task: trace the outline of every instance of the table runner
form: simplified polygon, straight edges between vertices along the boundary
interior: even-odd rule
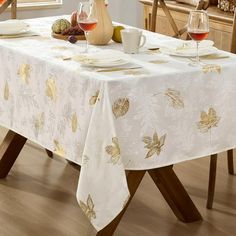
[[[59,17],[47,17],[38,19],[28,20],[33,30],[38,30],[42,36],[13,39],[0,39],[0,78],[0,124],[5,127],[14,131],[68,159],[81,165],[81,171],[78,184],[77,197],[80,206],[95,228],[99,230],[106,226],[123,208],[129,197],[129,193],[126,181],[125,170],[131,169],[135,170],[156,168],[215,153],[235,147],[236,133],[236,125],[233,118],[236,113],[236,91],[235,69],[236,57],[231,54],[225,53],[229,58],[208,61],[200,68],[189,66],[190,59],[180,58],[163,55],[157,51],[150,51],[143,48],[138,55],[132,55],[132,64],[143,68],[134,70],[103,72],[97,72],[95,68],[83,68],[78,62],[63,59],[80,54],[86,43],[78,42],[75,46],[68,42],[54,39],[50,37],[50,30],[52,22]],[[175,39],[145,31],[148,43],[164,43],[168,44]],[[91,47],[91,51],[99,51],[107,48],[121,50],[121,44],[112,43],[105,47]]]

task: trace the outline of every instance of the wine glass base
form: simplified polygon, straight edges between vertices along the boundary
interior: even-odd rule
[[[188,65],[190,66],[197,67],[201,67],[205,64],[203,62],[199,61],[195,60],[197,59],[190,58],[191,61]]]

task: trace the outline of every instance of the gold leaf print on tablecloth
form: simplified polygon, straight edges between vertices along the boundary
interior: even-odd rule
[[[125,115],[128,112],[130,103],[129,104],[129,99],[127,98],[120,98],[114,102],[112,108],[113,114],[114,114],[116,118],[118,118]]]
[[[55,144],[54,151],[54,152],[60,156],[61,156],[65,157],[65,153],[66,154],[61,144],[56,140],[54,140],[54,146]]]
[[[89,103],[91,105],[95,105],[96,102],[99,101],[99,97],[98,99],[99,94],[99,90],[97,91],[96,91],[95,95],[94,95],[90,98]]]
[[[4,99],[7,100],[9,99],[9,92],[10,94],[9,90],[9,86],[7,81],[5,82],[4,91]]]
[[[19,67],[18,71],[18,75],[22,80],[24,82],[27,84],[29,84],[29,82],[30,72],[31,68],[29,64],[23,64]]]
[[[163,60],[159,59],[160,60],[153,60],[149,61],[149,63],[156,64],[164,64],[169,62],[167,60]]]
[[[221,72],[221,66],[216,64],[206,64],[208,65],[203,65],[202,68],[202,70],[204,73],[215,72],[220,74]]]
[[[35,121],[34,126],[36,131],[38,131],[43,127],[44,123],[44,112],[40,113],[35,119]]]
[[[184,108],[184,102],[182,97],[179,91],[172,89],[168,88],[165,93],[165,94],[168,98],[171,106],[174,108],[179,109]]]
[[[78,123],[77,114],[75,113],[73,113],[71,118],[71,122],[72,132],[76,133],[75,132],[77,131]]]
[[[145,71],[139,70],[126,70],[128,71],[124,71],[124,75],[141,75],[145,74]]]
[[[200,131],[204,133],[208,132],[211,128],[216,127],[217,127],[218,124],[220,120],[220,117],[217,116],[216,112],[213,108],[209,108],[208,113],[204,111],[202,111],[200,117],[200,121],[196,123]]]
[[[145,158],[149,158],[155,154],[155,152],[158,156],[162,150],[162,148],[164,145],[166,137],[166,134],[165,134],[159,138],[158,137],[157,133],[156,132],[153,134],[153,138],[152,138],[148,136],[143,137],[142,141],[146,144],[144,147],[150,150],[147,153]]]
[[[111,163],[113,164],[117,164],[120,159],[120,149],[118,141],[118,138],[117,137],[113,137],[112,140],[113,145],[110,145],[106,146],[105,151],[106,149],[106,151],[111,157]]]
[[[80,206],[83,211],[87,217],[91,222],[92,219],[96,219],[96,214],[94,210],[94,206],[95,207],[91,197],[89,193],[86,203],[80,200],[79,203]]]
[[[51,76],[50,78],[46,80],[46,95],[50,98],[52,99],[50,100],[56,101],[57,93],[56,83],[53,77]]]

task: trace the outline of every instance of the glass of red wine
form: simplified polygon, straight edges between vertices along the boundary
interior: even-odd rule
[[[80,28],[84,31],[86,39],[86,48],[85,53],[89,52],[88,51],[88,43],[87,36],[89,32],[96,28],[97,23],[97,19],[94,18],[91,13],[92,13],[93,6],[95,3],[94,1],[93,3],[90,1],[86,1],[84,2],[80,2],[79,6],[78,15],[78,24]],[[95,7],[94,9],[96,9]]]
[[[201,65],[199,57],[199,43],[207,37],[209,33],[209,20],[207,12],[202,10],[194,10],[190,12],[188,21],[187,30],[188,33],[192,40],[194,40],[196,43],[196,47],[197,51],[196,56],[196,61],[190,64],[194,65],[192,66],[197,66]]]

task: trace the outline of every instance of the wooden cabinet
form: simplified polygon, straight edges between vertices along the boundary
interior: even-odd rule
[[[228,51],[230,50],[231,36],[232,32],[233,14],[220,11],[216,6],[211,6],[208,8],[208,12],[210,20],[210,31],[208,39],[210,39],[214,41],[217,48]],[[194,9],[194,7],[186,4],[181,4],[174,1],[165,1],[167,6],[170,10],[171,14],[173,17],[179,29],[183,28],[187,24],[188,15],[190,10]],[[157,15],[157,23],[156,32],[163,34],[173,36],[174,32],[164,13],[161,8],[158,8]],[[144,28],[148,30],[150,27],[151,18],[152,0],[139,0],[143,5],[144,18],[143,21]],[[186,39],[186,34],[182,36]]]

